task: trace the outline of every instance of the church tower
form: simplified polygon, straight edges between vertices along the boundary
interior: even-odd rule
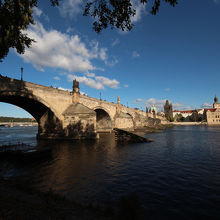
[[[214,101],[213,108],[220,108],[220,102],[219,104],[218,99],[216,95],[215,94]]]

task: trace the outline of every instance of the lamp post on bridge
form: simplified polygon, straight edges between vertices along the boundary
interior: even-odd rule
[[[101,95],[101,91],[100,94],[100,100],[102,100]]]
[[[23,69],[25,68],[21,67],[21,81],[23,81]]]

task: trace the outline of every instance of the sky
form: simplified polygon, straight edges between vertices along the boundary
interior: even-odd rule
[[[212,105],[215,94],[220,98],[220,0],[179,0],[179,4],[172,8],[168,3],[162,2],[158,15],[154,16],[149,13],[150,7],[143,6],[138,0],[132,1],[136,10],[136,16],[132,18],[135,27],[129,32],[123,32],[117,29],[107,29],[98,34],[92,29],[93,18],[83,16],[83,6],[81,0],[62,0],[60,7],[51,7],[49,1],[39,0],[38,8],[34,8],[35,25],[30,26],[26,32],[30,37],[35,39],[37,43],[33,43],[31,48],[27,48],[25,54],[19,55],[13,48],[0,65],[0,73],[4,76],[20,79],[20,67],[24,68],[23,80],[43,85],[57,87],[63,89],[72,89],[72,82],[74,78],[80,82],[80,91],[94,98],[101,98],[110,102],[117,102],[117,96],[120,96],[121,103],[132,108],[136,107],[144,110],[154,104],[161,111],[167,98],[172,103],[174,109],[182,110],[208,107]],[[0,116],[31,117],[27,112],[15,106],[0,102]]]

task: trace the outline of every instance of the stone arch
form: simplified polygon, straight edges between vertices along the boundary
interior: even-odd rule
[[[97,132],[111,132],[113,128],[113,122],[111,118],[109,113],[102,107],[96,107],[93,109],[96,113],[96,128]]]
[[[135,128],[135,122],[134,118],[131,114],[127,112],[126,114],[130,117],[133,123],[133,128]]]
[[[130,130],[134,130],[135,126],[133,117],[132,116],[132,115],[127,112],[122,112],[122,111],[116,115],[115,120],[115,127],[121,129]]]
[[[58,116],[58,115],[57,111],[44,100],[42,98],[29,93],[21,91],[3,91],[5,92],[0,92],[0,102],[2,98],[3,99],[9,99],[10,96],[12,102],[17,102],[17,103],[21,100],[17,100],[21,98],[22,98],[26,100],[32,100],[33,102],[40,103],[52,111],[57,118]],[[22,105],[22,106],[19,106],[18,104],[10,103],[6,101],[5,102],[7,103],[15,105],[22,108],[27,111],[34,117],[33,112],[29,112],[29,110],[24,108],[23,106],[22,103],[18,103]],[[35,111],[37,110],[36,108]],[[1,101],[3,102],[5,101]]]
[[[55,135],[62,130],[62,122],[58,119],[56,111],[53,110],[44,100],[39,97],[34,96],[31,92],[27,91],[2,91],[4,92],[0,92],[0,102],[3,102],[18,106],[19,107],[25,110],[31,114],[36,120],[38,123],[38,137],[44,137],[53,136]]]
[[[101,109],[106,112],[109,116],[112,122],[113,120],[113,119],[109,110],[104,107],[99,105],[100,106],[98,106],[91,108],[95,111],[97,109]]]

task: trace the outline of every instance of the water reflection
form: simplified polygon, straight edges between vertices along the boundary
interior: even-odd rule
[[[6,165],[0,162],[1,169],[0,174],[11,176],[15,175],[24,177],[32,181],[33,186],[42,190],[52,189],[72,199],[86,203],[105,204],[109,203],[117,206],[120,196],[134,193],[140,197],[145,208],[146,214],[150,219],[160,219],[165,215],[169,220],[169,215],[178,219],[199,219],[198,216],[202,215],[210,219],[220,216],[218,205],[220,202],[220,134],[220,127],[192,126],[190,127],[176,127],[169,129],[164,133],[157,133],[146,135],[155,141],[151,143],[131,144],[119,144],[115,143],[113,134],[102,134],[100,140],[94,141],[39,141],[38,146],[52,148],[52,159],[45,161],[37,162],[27,166],[23,165],[17,166],[10,164]],[[4,139],[0,132],[0,141]]]

